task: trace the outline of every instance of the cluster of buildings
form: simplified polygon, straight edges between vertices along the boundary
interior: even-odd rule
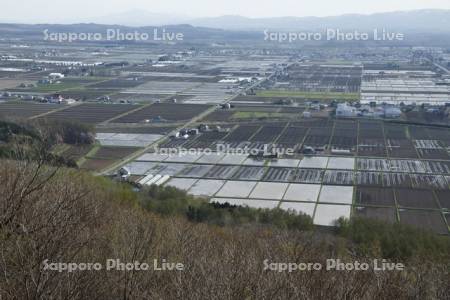
[[[17,94],[9,92],[5,92],[1,94],[0,95],[0,99],[4,98],[5,99],[11,98],[20,99],[26,101],[34,101],[42,103],[63,104],[68,104],[66,105],[75,104],[76,100],[68,98],[64,98],[61,94],[54,94],[46,96],[38,96],[27,94]]]
[[[347,103],[338,103],[336,110],[336,117],[341,118],[363,117],[374,118],[398,118],[403,114],[400,108],[394,105],[383,105],[379,106],[367,104],[364,104],[356,106],[351,105]]]

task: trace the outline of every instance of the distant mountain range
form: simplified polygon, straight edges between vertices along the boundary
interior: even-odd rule
[[[47,34],[52,42],[52,34],[81,33],[98,33],[106,38],[108,30],[120,31],[122,34],[138,32],[141,34],[146,33],[149,37],[148,41],[151,42],[156,30],[158,33],[160,39],[163,30],[168,33],[180,33],[184,36],[183,41],[189,42],[210,41],[230,41],[254,39],[261,39],[261,33],[258,32],[232,31],[212,28],[196,27],[189,25],[184,25],[150,26],[135,26],[137,27],[118,25],[109,25],[89,23],[71,24],[22,24],[0,23],[0,39],[14,39],[19,38],[27,40],[43,41]],[[124,43],[134,43],[134,41],[124,41]],[[110,41],[114,42],[114,38]]]
[[[185,16],[181,16],[161,14],[153,14],[145,11],[135,10],[121,14],[117,14],[94,19],[90,22],[101,24],[115,24],[133,26],[153,26],[183,24],[212,28],[232,30],[263,30],[267,29],[272,30],[314,30],[328,28],[353,29],[367,29],[382,28],[413,31],[450,31],[450,10],[446,10],[430,9],[431,10],[420,10],[379,13],[367,15],[357,14],[350,14],[337,16],[323,17],[287,17],[265,18],[252,18],[230,15],[217,17],[190,19]]]
[[[172,33],[180,33],[184,35],[183,43],[217,43],[221,44],[237,42],[242,44],[248,41],[263,43],[270,43],[265,40],[266,34],[263,30],[269,30],[271,34],[284,31],[301,32],[322,32],[327,28],[345,31],[357,30],[363,32],[369,32],[375,29],[382,29],[402,33],[406,36],[405,40],[394,44],[406,46],[450,46],[450,10],[419,10],[421,11],[398,12],[364,15],[346,15],[331,17],[306,17],[302,18],[294,17],[272,18],[249,18],[238,16],[225,16],[214,18],[209,18],[185,20],[183,16],[169,16],[138,11],[133,11],[129,13],[103,17],[91,22],[87,22],[68,24],[34,24],[0,23],[0,39],[8,39],[21,38],[27,40],[43,41],[46,30],[50,33],[105,33],[110,29],[119,29],[125,33],[132,33],[136,31],[148,33],[151,37],[155,30],[160,33],[165,30]],[[386,42],[378,42],[377,45],[394,45],[387,39]],[[119,41],[123,43],[132,43],[135,41]],[[152,25],[142,25],[147,23]],[[179,21],[183,18],[184,22]]]
[[[142,10],[132,10],[127,12],[92,18],[67,19],[62,22],[55,22],[59,24],[92,23],[110,25],[120,25],[137,27],[188,24],[194,26],[220,29],[244,31],[278,30],[281,31],[286,30],[307,31],[328,28],[345,29],[359,29],[364,30],[378,28],[384,28],[392,30],[450,32],[450,10],[428,9],[430,10],[420,10],[379,13],[367,15],[357,14],[350,14],[337,16],[323,17],[287,17],[265,18],[251,18],[231,15],[216,17],[192,19],[187,16],[168,14],[158,14],[149,12]],[[17,20],[13,22],[9,21],[8,23],[43,23],[36,20]]]
[[[108,15],[95,18],[85,19],[78,20],[77,23],[83,22],[88,23],[104,24],[113,25],[123,25],[136,27],[151,26],[173,25],[184,24],[188,24],[189,17],[180,15],[168,14],[152,13],[147,11],[141,10],[131,10],[126,12],[122,13]]]
[[[362,29],[385,28],[400,30],[411,30],[428,31],[432,30],[443,31],[450,31],[450,10],[416,10],[414,11],[409,11],[382,13],[368,15],[352,14],[338,16],[324,17],[289,17],[267,18],[249,18],[238,16],[225,16],[214,18],[206,18],[193,20],[188,23],[192,25],[233,30],[247,29],[245,30],[262,30],[266,29],[275,30],[314,30],[326,28],[355,29]]]

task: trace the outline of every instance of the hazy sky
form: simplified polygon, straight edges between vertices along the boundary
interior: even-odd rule
[[[37,20],[51,22],[69,20],[83,20],[87,18],[119,13],[140,9],[155,13],[165,13],[183,15],[190,17],[216,16],[230,14],[254,17],[299,16],[322,16],[337,15],[347,13],[368,13],[429,8],[435,8],[450,9],[450,0],[334,0],[221,0],[217,1],[211,0],[161,0],[157,1],[147,0],[64,0],[57,1],[52,0],[2,0],[0,6],[0,21],[9,20],[16,20],[33,22]]]

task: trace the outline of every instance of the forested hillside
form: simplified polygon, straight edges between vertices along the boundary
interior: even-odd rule
[[[408,228],[394,228],[389,225],[360,221],[349,223],[343,220],[338,232],[323,232],[308,225],[307,217],[291,215],[290,222],[279,223],[280,212],[244,210],[237,212],[235,207],[207,206],[177,190],[152,188],[135,193],[130,186],[70,169],[48,167],[37,162],[2,160],[0,166],[0,299],[266,299],[447,299],[450,294],[449,257],[450,241],[446,238]],[[369,262],[376,258],[384,258],[405,264],[405,271],[304,271],[284,272],[265,270],[265,262],[324,262],[330,258],[339,258],[346,262]],[[147,262],[152,266],[154,259],[183,264],[184,271],[105,271],[87,271],[61,272],[45,269],[44,262],[104,263],[108,259],[119,259],[124,262]]]

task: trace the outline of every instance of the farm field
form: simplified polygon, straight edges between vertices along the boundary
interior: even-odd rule
[[[163,146],[167,147],[174,146],[201,148],[215,147],[218,143],[233,148],[260,149],[264,144],[273,145],[282,149],[293,149],[298,156],[305,147],[314,147],[318,154],[362,157],[373,158],[423,159],[446,160],[449,156],[448,151],[450,136],[440,128],[422,126],[427,133],[427,139],[414,139],[414,135],[410,134],[418,126],[412,125],[383,123],[379,121],[370,121],[362,120],[358,121],[342,120],[336,121],[318,118],[314,119],[300,119],[295,121],[285,120],[281,123],[274,120],[268,125],[267,121],[233,122],[228,117],[228,121],[220,121],[220,127],[230,126],[228,132],[207,132],[185,140],[171,141]],[[432,140],[429,135],[436,137]]]
[[[34,84],[34,81],[29,81],[17,79],[12,79],[0,78],[0,90],[7,90],[18,87],[21,84]]]
[[[77,100],[84,101],[98,102],[97,98],[107,96],[113,96],[117,91],[118,90],[108,89],[97,89],[86,87],[81,87],[79,88],[61,91],[57,92],[62,95],[65,98],[73,99]]]
[[[0,102],[0,116],[10,118],[25,118],[25,119],[33,117],[56,110],[68,107],[63,105],[57,104],[44,104],[34,103],[12,102]]]
[[[71,159],[75,161],[79,161],[81,159],[91,151],[95,146],[96,145],[70,145],[68,148],[58,154],[68,159]]]
[[[63,110],[54,113],[50,113],[44,117],[47,119],[68,120],[85,123],[92,124],[100,123],[108,120],[112,118],[120,115],[129,111],[139,108],[140,107],[135,105],[109,104],[80,104],[82,105],[73,106]]]
[[[249,62],[240,55],[196,54],[168,63],[163,60],[158,52],[145,53],[141,51],[131,54],[109,49],[114,55],[101,57],[105,62],[96,74],[70,75],[55,84],[39,84],[35,87],[17,88],[16,83],[36,82],[52,72],[59,72],[60,66],[53,66],[47,70],[33,73],[26,70],[0,82],[0,88],[17,90],[18,95],[5,95],[6,102],[0,103],[0,115],[12,118],[66,120],[94,125],[97,140],[94,145],[80,146],[61,145],[54,150],[59,154],[76,161],[80,168],[109,176],[123,167],[130,171],[130,179],[137,181],[148,175],[165,177],[161,184],[171,185],[212,201],[258,207],[281,207],[310,215],[317,226],[332,226],[337,218],[358,216],[425,227],[439,234],[448,234],[450,175],[450,130],[446,127],[406,123],[406,119],[392,120],[370,119],[340,119],[333,116],[334,101],[359,101],[361,93],[362,80],[376,80],[385,75],[363,71],[362,64],[353,64],[339,58],[313,63],[301,63],[286,57],[265,57],[254,54]],[[58,93],[63,97],[78,100],[74,105],[57,105],[9,101],[21,97],[25,100],[26,93],[48,96]],[[188,154],[162,154],[166,150],[196,150]],[[116,64],[118,59],[132,58],[127,64]],[[388,71],[393,78],[398,75]]]
[[[132,147],[145,147],[149,145],[162,138],[164,136],[157,134],[145,134],[123,133],[96,133],[96,139],[101,146]]]
[[[173,126],[134,126],[130,127],[113,124],[115,125],[99,126],[96,127],[96,133],[116,133],[145,134],[157,134],[166,135],[172,131],[177,127]]]
[[[211,107],[207,105],[181,104],[176,104],[156,103],[149,106],[130,114],[118,119],[113,122],[116,123],[140,123],[146,120],[155,120],[156,122],[160,122],[177,121],[177,122],[189,120],[199,114]]]
[[[135,175],[156,174],[171,174],[167,185],[181,186],[189,192],[204,197],[216,199],[222,203],[229,199],[231,203],[241,203],[254,207],[262,207],[266,204],[257,201],[275,201],[277,206],[286,207],[310,214],[317,225],[330,226],[337,217],[358,216],[377,219],[388,222],[412,222],[410,215],[417,211],[420,217],[427,220],[424,227],[439,234],[446,234],[443,230],[447,225],[446,216],[450,203],[446,200],[450,191],[450,167],[444,162],[422,160],[394,159],[374,159],[339,156],[330,157],[326,156],[308,158],[253,161],[243,156],[225,154],[210,154],[172,157],[148,153],[129,165],[130,170],[134,168],[134,164],[141,164]],[[168,168],[172,163],[171,171],[158,171]]]
[[[90,171],[99,172],[108,167],[114,164],[140,149],[136,147],[124,147],[102,146],[97,145],[92,147],[87,151],[80,153],[82,156],[78,158],[79,166],[82,169]]]
[[[362,69],[360,66],[345,65],[310,65],[294,64],[288,67],[289,75],[289,88],[308,91],[324,91],[350,93],[358,93],[361,85]]]
[[[327,92],[311,92],[295,91],[273,90],[269,90],[267,91],[262,91],[257,93],[257,96],[262,97],[286,97],[299,98],[311,100],[338,100],[351,101],[355,101],[359,99],[359,94],[355,93],[349,93]]]
[[[103,159],[120,159],[132,154],[132,153],[136,152],[139,148],[133,147],[99,147],[101,148],[97,151],[95,153],[92,157],[94,158]]]

